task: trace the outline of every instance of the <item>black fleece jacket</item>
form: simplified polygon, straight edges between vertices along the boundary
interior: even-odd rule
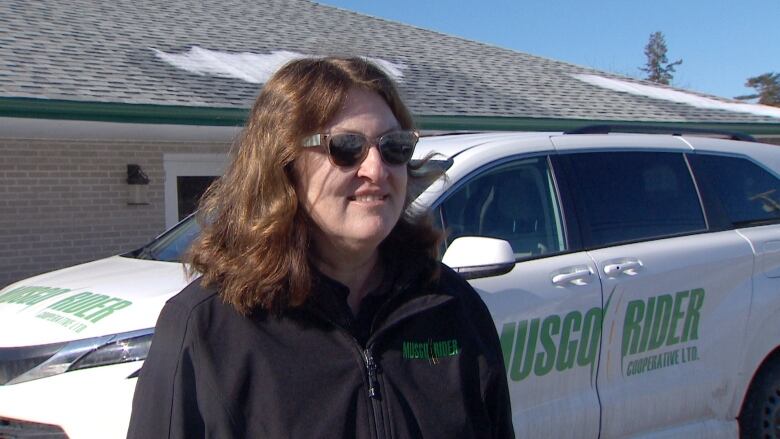
[[[311,299],[302,307],[291,309],[278,316],[260,312],[244,318],[222,301],[216,290],[203,288],[197,280],[167,302],[159,318],[152,346],[137,383],[128,439],[181,438],[514,438],[507,382],[497,333],[489,312],[475,291],[456,274],[443,265],[441,277],[436,286],[423,288],[414,281],[396,283],[374,315],[366,337],[358,337],[356,325],[344,302],[346,287],[322,276],[316,281]]]

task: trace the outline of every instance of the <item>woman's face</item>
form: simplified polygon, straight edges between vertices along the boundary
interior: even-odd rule
[[[334,250],[374,250],[389,233],[397,222],[403,209],[407,184],[407,171],[405,165],[388,165],[383,162],[376,146],[372,145],[365,160],[361,163],[348,169],[337,167],[329,161],[325,147],[305,148],[296,163],[298,178],[297,193],[302,206],[314,222],[313,238],[319,252]],[[351,89],[348,94],[342,109],[325,129],[323,133],[333,134],[346,132],[362,134],[372,140],[386,133],[399,128],[399,124],[386,102],[376,93],[360,89]]]

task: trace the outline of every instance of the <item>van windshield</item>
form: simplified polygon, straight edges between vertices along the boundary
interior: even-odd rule
[[[180,262],[183,255],[200,232],[200,228],[196,220],[194,215],[191,215],[143,247],[128,253],[120,255],[126,257],[140,259],[173,262]]]

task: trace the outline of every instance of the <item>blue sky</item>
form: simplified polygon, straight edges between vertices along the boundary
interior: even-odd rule
[[[643,50],[651,32],[662,31],[667,41],[669,61],[683,58],[683,64],[678,67],[673,82],[675,86],[725,97],[748,94],[753,90],[743,87],[747,78],[769,72],[780,72],[780,0],[664,0],[646,1],[614,0],[456,0],[316,0],[320,3],[519,51],[634,77],[642,77],[643,73],[637,69],[646,62]]]

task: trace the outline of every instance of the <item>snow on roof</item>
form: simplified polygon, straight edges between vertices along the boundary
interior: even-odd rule
[[[249,83],[258,84],[265,83],[275,71],[290,61],[312,56],[296,52],[281,50],[265,54],[248,52],[234,53],[205,49],[194,45],[189,51],[180,53],[168,53],[154,48],[150,48],[158,58],[173,66],[186,71],[200,75],[212,75],[227,78],[239,79]],[[377,65],[397,81],[402,81],[404,65],[377,58],[365,57],[370,61]]]
[[[573,77],[587,83],[611,90],[621,92],[679,103],[687,104],[698,108],[730,111],[771,117],[780,118],[780,108],[763,105],[744,103],[726,102],[678,90],[626,81],[589,74],[574,74]]]

